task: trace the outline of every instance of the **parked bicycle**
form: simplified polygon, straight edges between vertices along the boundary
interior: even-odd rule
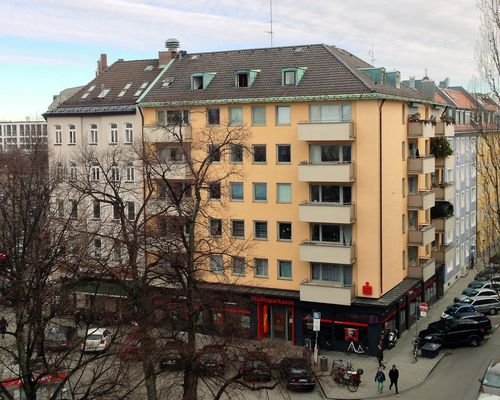
[[[357,344],[353,341],[349,341],[349,342],[346,348],[345,353],[348,354],[354,353],[360,356],[368,356],[369,354],[369,350],[368,346],[364,346],[363,344],[359,343]]]
[[[363,369],[358,368],[357,370],[354,370],[351,363],[349,361],[341,360],[334,360],[332,366],[331,375],[334,381],[340,386],[345,385],[350,392],[356,392],[361,382],[361,376],[363,373]]]

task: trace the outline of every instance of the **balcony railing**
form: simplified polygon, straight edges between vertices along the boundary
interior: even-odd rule
[[[432,123],[424,121],[418,121],[414,122],[408,122],[408,137],[435,137],[435,127]]]
[[[160,127],[156,125],[144,125],[144,141],[150,143],[173,142],[179,142],[181,137],[183,141],[188,141],[192,140],[192,129],[190,125],[177,126],[165,127]]]
[[[300,283],[300,300],[303,301],[331,304],[345,305],[349,306],[355,296],[355,285],[345,286],[338,283],[323,281],[314,281],[306,280]]]
[[[448,265],[454,261],[455,246],[452,244],[449,245],[439,246],[433,249],[432,252],[432,257],[439,263]]]
[[[298,122],[298,139],[302,141],[343,141],[354,140],[354,122]]]
[[[422,190],[415,193],[408,193],[408,208],[414,209],[425,210],[430,208],[435,205],[435,195],[434,190]]]
[[[348,204],[317,202],[311,202],[305,201],[299,205],[299,220],[305,222],[321,222],[325,223],[348,224],[353,223],[355,218],[355,207],[353,203]]]
[[[335,182],[348,183],[354,181],[354,164],[351,162],[329,162],[315,163],[304,161],[300,163],[298,169],[299,181],[306,182]]]
[[[304,241],[300,245],[300,257],[301,261],[312,262],[318,262],[342,264],[352,264],[355,260],[354,245],[345,245],[341,243]]]
[[[441,122],[437,122],[435,129],[435,135],[438,136],[454,136],[455,125],[453,124],[447,124],[444,122],[439,121]]]
[[[408,241],[410,245],[426,246],[434,241],[435,237],[435,227],[431,224],[427,225],[420,225],[417,229],[413,229],[409,228],[408,233]]]
[[[447,182],[449,183],[444,183],[433,187],[433,189],[435,193],[435,200],[440,201],[453,201],[455,189],[454,182]]]
[[[454,216],[449,216],[451,217],[443,218],[433,218],[432,220],[432,224],[434,225],[437,232],[445,232],[449,231],[454,228],[455,224],[455,220]]]
[[[448,156],[445,158],[436,158],[435,164],[436,168],[442,168],[447,169],[454,168],[455,166],[455,155],[451,154],[453,155]]]
[[[432,258],[428,259],[419,259],[418,265],[409,265],[408,272],[408,277],[412,278],[419,279],[425,282],[433,276],[435,275],[435,260]]]
[[[421,156],[417,158],[411,158],[413,157],[408,158],[408,173],[420,174],[433,173],[435,170],[435,157],[431,155],[427,155],[425,156]]]

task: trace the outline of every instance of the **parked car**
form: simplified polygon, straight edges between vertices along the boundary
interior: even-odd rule
[[[118,354],[120,359],[126,361],[133,360],[137,361],[142,360],[143,354],[143,348],[141,340],[139,336],[135,334],[128,334],[123,340],[120,345],[119,352]]]
[[[442,344],[441,345],[447,347],[466,344],[472,347],[477,347],[484,338],[484,330],[479,326],[478,322],[472,320],[452,319],[442,319],[439,321],[433,322],[428,325],[428,328],[419,332],[419,346],[429,342]]]
[[[488,366],[482,379],[480,379],[481,384],[480,389],[481,393],[495,394],[500,396],[500,360],[491,360]]]
[[[83,352],[103,352],[107,350],[111,344],[112,339],[112,335],[110,331],[104,328],[90,328],[87,333],[87,335],[83,341],[81,347]]]
[[[226,363],[226,355],[225,351],[224,346],[215,344],[213,345],[206,345],[201,349],[197,353],[195,358],[196,362],[196,367],[200,374],[207,375],[223,375],[225,371]]]
[[[45,349],[50,350],[67,350],[71,349],[75,345],[77,338],[77,331],[75,327],[69,326],[60,325],[56,325],[51,328],[46,336],[44,341],[44,345]]]
[[[468,303],[454,303],[446,308],[446,310],[442,313],[441,318],[444,319],[453,318],[451,317],[459,316],[463,314],[471,313],[476,311],[474,307],[474,306]]]
[[[474,280],[493,280],[500,279],[500,267],[498,267],[494,265],[486,267],[477,274],[474,278]]]
[[[468,288],[477,289],[492,289],[497,291],[500,290],[500,284],[498,281],[484,280],[478,281],[474,280],[468,284]]]
[[[470,313],[466,313],[459,316],[454,317],[454,319],[469,320],[473,320],[477,322],[482,329],[484,329],[484,332],[489,332],[492,328],[492,324],[490,319],[483,314],[479,312],[475,311],[477,312]]]
[[[185,347],[185,342],[179,339],[168,339],[160,345],[160,351],[159,366],[161,370],[179,370],[183,368],[184,364],[184,359],[186,354]]]
[[[314,390],[316,383],[316,377],[304,358],[286,357],[280,361],[278,368],[282,379],[285,382],[288,389],[297,390]]]
[[[454,298],[454,302],[458,303],[461,302],[467,301],[467,298],[484,297],[494,297],[498,298],[498,295],[496,291],[491,289],[477,289],[467,288],[462,292],[463,294]]]
[[[270,359],[266,353],[260,352],[251,352],[246,355],[245,359],[241,368],[241,372],[244,380],[249,381],[270,381],[272,378],[271,367],[271,363]]]
[[[478,312],[485,314],[495,315],[500,309],[500,302],[499,298],[495,297],[479,297],[475,298],[469,298],[464,300],[467,304],[471,304]]]

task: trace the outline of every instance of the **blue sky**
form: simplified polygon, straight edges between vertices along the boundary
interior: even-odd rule
[[[266,47],[270,46],[270,0],[251,0],[247,2],[228,0],[200,1],[196,0],[0,0],[0,14],[3,18],[0,27],[0,120],[23,120],[28,116],[34,118],[45,112],[54,95],[66,88],[87,84],[95,76],[96,62],[102,52],[107,54],[109,64],[119,58],[128,60],[156,58],[167,38],[174,37],[180,41],[181,49],[192,52]],[[477,38],[479,19],[473,0],[317,0],[306,3],[295,0],[273,0],[273,46],[319,43],[325,43],[342,47],[370,63],[373,55],[374,65],[400,71],[404,80],[413,75],[420,79],[426,70],[431,79],[438,81],[450,76],[451,84],[468,88],[472,78],[477,75],[474,57],[474,49]]]

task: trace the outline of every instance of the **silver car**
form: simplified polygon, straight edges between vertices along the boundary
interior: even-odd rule
[[[486,314],[495,315],[500,309],[500,300],[496,297],[479,297],[477,298],[470,298],[469,304],[473,305],[476,310],[481,313]]]
[[[470,300],[467,299],[469,298],[484,297],[494,297],[498,298],[498,295],[496,291],[491,289],[477,289],[467,288],[461,293],[463,294],[454,298],[454,302],[456,303],[461,302],[459,303],[469,302],[470,304]]]
[[[480,389],[480,393],[486,393],[491,394],[500,395],[500,362],[497,360],[491,360],[490,364],[489,364],[483,377],[480,381],[481,383]]]

